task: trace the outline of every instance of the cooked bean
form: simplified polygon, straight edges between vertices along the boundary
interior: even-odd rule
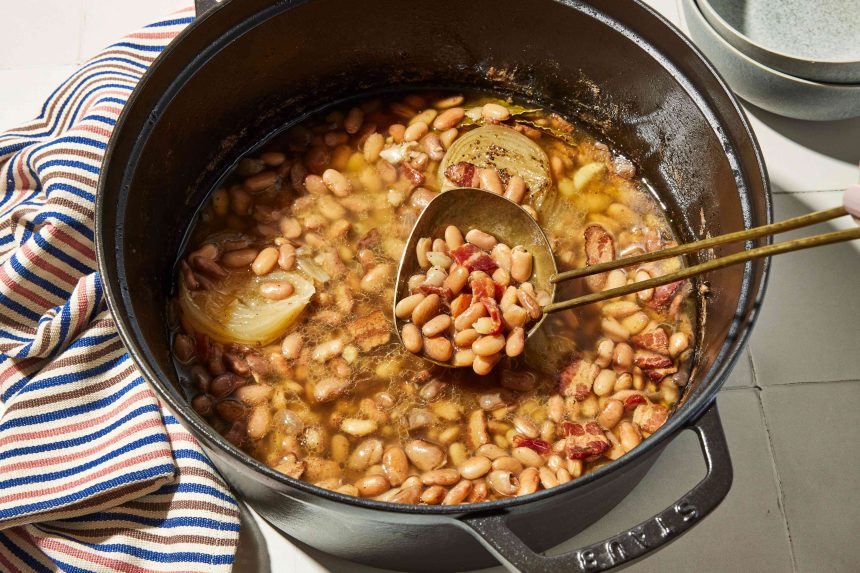
[[[533,467],[539,467],[545,463],[545,461],[541,455],[536,451],[526,447],[516,447],[511,452],[512,456],[522,463],[523,465]]]
[[[335,399],[344,393],[349,388],[349,380],[336,378],[323,378],[316,383],[314,387],[313,394],[317,402],[328,402]]]
[[[498,195],[502,195],[504,191],[503,185],[497,171],[493,169],[485,168],[480,168],[477,172],[480,188]]]
[[[501,354],[499,353],[489,356],[475,356],[473,363],[473,371],[480,376],[487,376],[501,359]]]
[[[486,307],[482,303],[478,302],[473,304],[465,311],[454,319],[455,330],[464,330],[470,328],[478,319],[487,315]]]
[[[629,389],[633,387],[633,379],[631,373],[624,372],[619,374],[614,387],[614,391],[616,392]]]
[[[213,192],[211,201],[214,212],[221,217],[226,216],[229,210],[230,200],[229,195],[226,189],[220,188]]]
[[[445,131],[454,127],[465,117],[465,110],[460,107],[452,107],[437,115],[433,123],[433,128],[439,131]]]
[[[466,479],[460,481],[449,490],[441,502],[444,505],[453,505],[461,503],[469,494],[472,489],[472,482]]]
[[[505,327],[511,330],[524,327],[528,322],[530,317],[527,311],[518,305],[512,304],[507,307],[503,312],[502,316]]]
[[[392,486],[400,486],[408,476],[409,466],[409,461],[403,449],[396,446],[386,450],[382,459],[382,463],[384,472]]]
[[[679,389],[677,384],[668,378],[664,378],[660,384],[660,391],[665,402],[669,404],[673,404],[679,400]]]
[[[324,195],[329,193],[329,190],[322,178],[318,175],[314,174],[309,174],[305,177],[304,184],[305,188],[311,195]]]
[[[605,429],[610,430],[614,428],[619,422],[623,416],[624,412],[624,408],[623,403],[619,400],[611,399],[606,401],[600,413],[597,418],[597,422]]]
[[[481,336],[475,329],[466,329],[455,333],[454,340],[455,344],[460,348],[471,348],[472,343],[476,341]]]
[[[541,484],[545,490],[559,485],[559,481],[557,477],[557,473],[551,470],[547,467],[541,467],[539,470],[539,476]]]
[[[288,281],[268,281],[260,285],[259,289],[262,296],[270,300],[283,300],[290,297],[294,291],[293,285]]]
[[[439,336],[435,337],[429,337],[424,339],[424,353],[430,358],[439,362],[448,362],[451,358],[453,354],[453,347],[450,341],[446,338]]]
[[[273,247],[267,247],[259,253],[251,264],[251,268],[254,273],[259,276],[267,274],[273,270],[277,264],[279,256],[279,250]]]
[[[415,504],[420,500],[420,496],[422,492],[422,487],[419,485],[414,486],[402,489],[389,500],[394,503]]]
[[[378,133],[372,133],[365,141],[363,149],[364,158],[369,163],[373,163],[378,160],[380,151],[384,148],[385,140],[384,136]]]
[[[625,452],[629,452],[641,443],[642,438],[638,428],[635,424],[625,421],[620,424],[618,431],[621,444]]]
[[[495,247],[498,241],[495,237],[478,229],[472,229],[466,233],[465,237],[466,241],[484,250],[490,251]]]
[[[287,271],[292,270],[296,260],[296,251],[294,246],[288,243],[280,244],[277,263],[280,268]]]
[[[438,100],[434,103],[434,107],[438,109],[446,109],[455,106],[459,106],[464,100],[464,96],[460,95],[452,95],[454,96],[449,96],[442,99]]]
[[[447,130],[440,134],[440,140],[443,146],[447,149],[451,146],[458,136],[459,135],[458,128],[454,127]]]
[[[505,346],[505,354],[510,357],[515,357],[523,353],[525,342],[525,332],[522,327],[516,326],[508,335]]]
[[[404,346],[408,351],[416,354],[421,352],[423,345],[423,340],[420,329],[412,323],[406,323],[401,330],[401,336]]]
[[[421,480],[424,485],[435,485],[450,486],[456,484],[460,479],[460,472],[454,468],[443,468],[424,472],[421,476]]]
[[[508,199],[520,205],[525,195],[526,187],[524,179],[518,175],[514,175],[509,178],[504,196]]]
[[[502,470],[493,470],[489,475],[487,479],[489,486],[498,494],[504,497],[508,497],[514,495],[519,490],[519,481],[511,472]]]
[[[344,350],[344,342],[340,339],[336,338],[320,344],[315,347],[312,352],[312,359],[319,362],[325,362],[338,355]]]
[[[303,340],[301,334],[297,332],[285,336],[281,347],[283,356],[290,360],[294,360],[298,358],[301,352],[303,345]]]
[[[438,468],[444,464],[446,460],[445,452],[438,446],[430,442],[419,439],[414,439],[407,443],[405,447],[405,452],[410,461],[421,471],[427,471]]]
[[[536,492],[540,484],[540,477],[539,470],[533,467],[528,467],[521,471],[518,475],[519,486],[516,493],[517,496],[525,495]]]
[[[411,315],[411,321],[417,326],[422,326],[433,317],[437,315],[441,304],[441,299],[438,294],[432,293],[419,302],[415,307]]]
[[[598,396],[606,396],[612,393],[617,379],[617,374],[612,369],[602,369],[595,379],[593,383],[592,391]]]
[[[452,323],[451,317],[449,315],[441,314],[435,317],[424,324],[421,330],[425,337],[433,337],[446,332],[451,327]]]
[[[366,292],[373,293],[381,292],[384,287],[388,284],[392,273],[392,266],[386,263],[380,263],[371,268],[364,276],[361,280],[360,285],[361,289]]]
[[[347,467],[352,470],[359,471],[363,471],[372,465],[377,463],[382,459],[383,451],[382,443],[379,439],[373,438],[368,438],[358,444],[347,460]]]
[[[633,335],[638,334],[646,328],[650,322],[650,317],[644,312],[640,311],[622,320],[621,323],[622,327],[624,328]]]
[[[355,487],[357,488],[358,492],[361,497],[374,497],[382,494],[390,489],[391,485],[386,477],[387,476],[377,474],[361,478],[355,482]]]
[[[237,388],[234,393],[234,397],[239,401],[248,406],[256,406],[266,403],[270,398],[273,391],[272,387],[262,384],[252,384]]]
[[[416,255],[419,266],[423,269],[427,269],[431,266],[427,255],[430,251],[432,247],[432,241],[429,237],[419,238],[416,244]]]
[[[224,266],[235,269],[246,267],[255,261],[259,253],[258,250],[251,248],[245,248],[232,251],[225,253],[221,258],[221,262]]]
[[[602,313],[607,316],[618,319],[627,317],[639,311],[640,309],[639,305],[634,302],[623,300],[608,302],[602,307]]]
[[[468,435],[472,448],[474,449],[489,442],[489,436],[487,430],[487,425],[485,416],[483,410],[477,409],[470,414],[468,422]]]
[[[420,303],[425,299],[425,294],[417,293],[412,295],[405,297],[399,301],[395,307],[395,314],[397,318],[404,319],[411,316],[412,313],[418,305]]]
[[[352,185],[348,179],[339,171],[335,169],[326,169],[322,174],[322,178],[326,185],[332,193],[339,197],[347,197],[352,191]]]
[[[633,365],[633,349],[628,343],[618,343],[613,350],[612,360],[613,366],[617,371],[626,372],[630,371]]]
[[[521,286],[517,291],[517,298],[520,304],[528,313],[533,320],[537,320],[542,314],[542,310],[535,299],[528,291]]]
[[[517,245],[512,249],[511,254],[512,263],[510,272],[513,279],[519,282],[523,282],[528,281],[532,274],[532,264],[533,258],[531,253],[527,251],[524,247]]]
[[[295,239],[301,236],[303,231],[301,223],[296,218],[290,217],[284,217],[279,222],[279,230],[284,237],[288,239]]]
[[[474,342],[471,347],[476,356],[491,356],[498,353],[504,348],[506,342],[504,336],[500,335],[493,335],[491,336],[483,336]]]
[[[672,358],[676,358],[689,347],[689,337],[686,333],[680,332],[675,332],[670,336],[668,345],[669,353]]]
[[[232,400],[221,400],[215,404],[215,410],[219,417],[228,422],[235,422],[246,417],[248,414],[248,408],[239,402]]]
[[[495,459],[492,463],[492,468],[495,470],[499,470],[508,471],[514,474],[519,474],[523,469],[523,464],[515,458],[509,455],[505,455]]]
[[[205,394],[199,394],[192,399],[191,404],[192,408],[200,415],[205,416],[211,413],[212,407],[212,401],[211,397]]]
[[[529,438],[537,438],[539,435],[539,429],[532,420],[519,416],[515,416],[512,421],[517,432]]]
[[[269,431],[272,419],[269,404],[262,404],[253,409],[248,419],[247,426],[248,437],[254,440],[262,439]]]
[[[346,418],[341,422],[340,430],[348,434],[355,436],[364,436],[375,432],[378,426],[374,420],[370,420],[353,418]]]
[[[507,120],[510,116],[509,110],[505,107],[499,104],[491,103],[487,103],[482,107],[481,112],[484,119],[493,122],[499,122]]]
[[[253,192],[262,191],[278,182],[279,178],[275,171],[264,171],[245,179],[243,184],[246,190]]]
[[[630,335],[630,332],[616,320],[612,318],[604,318],[601,322],[601,329],[604,335],[617,342],[623,342],[629,339]]]
[[[645,302],[650,301],[653,297],[654,292],[654,288],[650,288],[637,292],[637,298],[641,301]],[[641,282],[652,278],[649,272],[643,269],[636,270],[635,279],[636,282]]]
[[[467,283],[469,276],[469,272],[467,268],[462,266],[457,265],[452,268],[444,281],[442,286],[451,290],[451,291],[455,296],[459,294]]]
[[[358,132],[364,121],[364,113],[359,107],[354,107],[350,109],[345,118],[343,124],[345,131],[350,134],[354,134]]]
[[[421,494],[420,499],[423,502],[429,505],[437,505],[441,503],[448,492],[446,488],[440,485],[434,485],[429,487]]]
[[[428,125],[421,121],[419,121],[408,126],[404,132],[403,140],[408,142],[417,141],[426,135],[428,131]]]
[[[478,455],[465,460],[462,464],[460,464],[458,469],[463,478],[471,480],[479,478],[487,474],[492,467],[492,463],[489,458]]]

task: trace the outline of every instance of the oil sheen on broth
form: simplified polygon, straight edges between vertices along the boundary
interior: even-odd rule
[[[331,490],[398,503],[443,504],[471,503],[531,493],[570,481],[624,455],[661,426],[682,393],[691,354],[693,298],[685,281],[549,317],[516,359],[503,358],[487,376],[479,376],[468,369],[438,369],[399,345],[391,316],[395,271],[416,216],[451,178],[470,177],[467,185],[507,194],[538,220],[551,242],[560,271],[662,248],[675,242],[669,222],[629,161],[562,116],[481,93],[409,93],[361,100],[320,113],[278,135],[244,159],[214,192],[190,232],[189,248],[178,264],[172,307],[174,354],[193,408],[233,444],[281,472]],[[477,165],[468,173],[440,170],[448,149],[470,131],[489,125],[503,126],[535,141],[547,155],[546,185],[538,189],[535,176]],[[559,299],[662,275],[681,267],[680,258],[614,271],[562,286]],[[444,237],[434,238],[431,250],[449,251]],[[542,293],[533,292],[541,305],[548,302]]]

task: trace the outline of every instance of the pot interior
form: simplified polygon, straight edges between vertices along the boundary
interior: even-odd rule
[[[186,229],[206,194],[229,166],[266,136],[322,106],[368,92],[421,86],[464,87],[509,92],[580,120],[633,160],[664,201],[683,240],[689,241],[767,223],[770,206],[760,158],[747,124],[719,79],[688,43],[641,5],[604,0],[588,4],[547,0],[462,3],[444,0],[422,7],[392,0],[351,3],[322,0],[304,3],[271,3],[261,0],[225,3],[169,48],[139,89],[118,132],[101,182],[99,226],[102,269],[114,310],[131,350],[184,419],[197,418],[185,402],[170,357],[166,313],[174,267]],[[693,378],[684,398],[691,416],[713,396],[742,340],[762,287],[765,264],[758,262],[712,272],[702,278],[710,292],[700,300],[701,322]],[[736,244],[693,257],[691,263],[741,250]]]

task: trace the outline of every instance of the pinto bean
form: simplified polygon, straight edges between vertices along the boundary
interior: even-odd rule
[[[277,264],[279,256],[279,250],[273,247],[268,247],[259,252],[259,253],[251,264],[251,270],[258,276],[266,275],[274,269]]]
[[[460,479],[460,472],[454,468],[442,468],[424,472],[421,476],[421,480],[424,485],[435,485],[450,486],[456,484]]]
[[[488,443],[490,440],[487,428],[486,418],[484,413],[481,409],[476,409],[470,414],[468,422],[468,434],[469,440],[473,449]]]
[[[317,345],[312,352],[312,359],[318,362],[325,362],[342,353],[344,349],[344,343],[339,337]]]
[[[254,262],[259,252],[258,250],[251,248],[245,248],[224,253],[221,258],[221,262],[225,267],[236,269],[246,267]]]
[[[539,476],[540,482],[544,489],[548,489],[559,485],[559,481],[556,476],[556,472],[552,471],[547,467],[541,467],[539,470]]]
[[[625,452],[629,452],[641,443],[642,437],[637,426],[630,422],[625,421],[620,424],[618,431],[621,444]]]
[[[442,505],[453,505],[458,504],[465,500],[473,488],[472,482],[467,479],[464,479],[460,481],[450,489],[442,501]]]
[[[383,451],[382,443],[379,439],[373,438],[368,438],[358,444],[349,457],[346,464],[347,468],[357,471],[363,471],[372,465],[377,463],[382,459]]]
[[[623,403],[619,400],[611,399],[606,401],[597,419],[598,424],[605,429],[610,430],[614,428],[619,422],[623,416],[624,412],[624,408]]]
[[[528,438],[537,438],[539,435],[539,430],[535,423],[529,419],[517,415],[512,421],[517,432]]]
[[[386,477],[387,476],[377,474],[358,479],[355,483],[358,492],[361,497],[375,497],[382,494],[391,489],[391,485]]]
[[[418,485],[407,487],[408,488],[403,488],[389,500],[394,503],[415,504],[419,502],[422,491],[422,487]]]
[[[467,242],[472,244],[483,250],[490,251],[495,247],[498,242],[495,237],[478,229],[472,229],[466,233],[465,238]]]
[[[352,185],[348,179],[338,170],[329,168],[322,173],[322,178],[325,184],[333,194],[339,197],[347,197],[352,191]]]
[[[284,237],[288,239],[295,239],[301,236],[303,231],[301,223],[296,218],[290,217],[284,217],[279,222],[279,230]]]
[[[454,322],[455,330],[464,330],[470,328],[478,319],[487,315],[486,307],[482,303],[478,302],[473,304],[465,311],[455,318]]]
[[[502,195],[504,191],[503,185],[497,171],[493,169],[485,168],[480,168],[477,172],[480,188],[498,195]]]
[[[340,430],[345,433],[355,436],[365,436],[371,434],[376,431],[378,425],[376,421],[368,419],[346,418],[341,422]]]
[[[239,401],[248,406],[257,406],[268,402],[273,392],[272,387],[262,384],[252,384],[239,387],[234,392],[234,397]]]
[[[435,444],[421,439],[414,439],[407,443],[404,449],[407,456],[412,463],[421,471],[427,471],[441,467],[446,462],[446,456],[444,450]]]
[[[401,336],[404,345],[407,350],[415,354],[420,353],[423,347],[423,340],[420,329],[412,323],[406,323],[401,330]]]
[[[364,113],[359,107],[354,107],[350,109],[345,118],[343,124],[345,131],[349,134],[354,134],[359,131],[364,121]]]
[[[439,336],[434,337],[429,337],[424,339],[424,353],[430,358],[439,362],[448,362],[451,358],[453,354],[453,347],[450,341],[446,338]]]
[[[282,354],[289,360],[294,360],[299,358],[303,345],[303,340],[301,334],[297,332],[295,332],[286,336],[283,341],[281,346]]]
[[[365,141],[363,149],[364,158],[369,163],[375,163],[379,158],[379,153],[384,149],[385,139],[383,135],[378,133],[372,133]]]
[[[521,327],[517,326],[512,329],[507,338],[505,346],[505,354],[510,357],[515,357],[520,355],[524,351],[525,339],[525,330]]]
[[[294,267],[296,259],[296,251],[294,246],[288,243],[283,243],[279,248],[278,265],[281,269],[289,271]]]
[[[314,174],[308,174],[304,180],[305,189],[312,195],[325,195],[329,193],[329,190],[321,176]]]
[[[192,408],[201,416],[205,416],[211,413],[213,403],[211,397],[205,394],[199,394],[192,399],[191,404]]]
[[[421,494],[420,499],[423,502],[429,505],[438,505],[443,501],[448,491],[444,486],[438,485],[434,485],[429,487]]]
[[[492,462],[486,457],[478,455],[465,460],[462,464],[459,465],[459,472],[463,478],[471,480],[479,478],[487,474],[492,468]]]
[[[521,283],[529,280],[532,274],[532,270],[533,258],[531,253],[527,251],[524,247],[517,245],[511,250],[511,258],[512,260],[510,272],[512,278]]]
[[[516,447],[511,452],[513,457],[526,466],[533,467],[539,467],[544,465],[545,461],[541,455],[536,451],[526,447]]]
[[[435,317],[424,324],[422,328],[422,333],[428,337],[433,337],[444,333],[451,327],[452,323],[451,317],[449,315],[441,314]]]
[[[595,379],[593,383],[592,391],[598,396],[607,396],[613,392],[617,378],[617,374],[612,369],[602,369]]]
[[[473,362],[473,371],[480,376],[485,376],[490,374],[492,370],[501,358],[501,354],[499,353],[489,356],[476,356]]]
[[[260,285],[259,290],[262,296],[270,300],[283,300],[290,297],[294,291],[293,285],[288,281],[269,281]]]
[[[542,314],[542,310],[540,306],[531,294],[521,286],[517,291],[517,298],[520,304],[528,313],[530,318],[535,320],[539,319]]]
[[[508,497],[514,495],[519,490],[519,481],[511,472],[502,470],[495,470],[489,473],[487,480],[488,484],[499,496]]]
[[[629,372],[633,366],[633,355],[634,355],[632,347],[626,343],[619,343],[614,348],[612,356],[612,362],[615,369],[621,372]]]
[[[483,336],[474,342],[471,347],[476,356],[488,357],[499,353],[505,346],[506,342],[504,336],[500,335],[492,335],[490,336]]]
[[[324,378],[316,382],[313,391],[313,395],[316,401],[322,403],[331,401],[342,395],[349,388],[349,380],[331,377],[333,378]]]
[[[465,117],[465,110],[461,107],[452,107],[438,114],[433,122],[433,128],[439,131],[445,131],[454,127]]]
[[[462,266],[457,265],[451,269],[448,275],[445,279],[442,286],[451,290],[454,296],[458,295],[464,288],[469,278],[469,272],[467,268]]]
[[[672,358],[676,358],[689,347],[689,337],[686,333],[680,332],[675,332],[670,336],[668,345],[669,347],[669,353]]]
[[[396,446],[386,450],[383,455],[382,462],[383,470],[392,486],[398,486],[402,484],[408,476],[409,466],[409,461],[403,449]]]
[[[404,319],[411,316],[412,313],[418,305],[420,303],[425,299],[425,295],[421,293],[418,293],[405,297],[399,301],[395,307],[395,314],[397,318]]]
[[[518,204],[521,203],[525,195],[526,187],[524,179],[518,175],[513,175],[508,181],[504,196],[508,199]]]
[[[433,293],[428,295],[416,305],[411,315],[411,321],[417,326],[422,326],[433,317],[437,315],[441,304],[441,297],[437,294]]]
[[[426,135],[428,131],[428,125],[422,121],[418,121],[408,126],[404,131],[403,140],[408,142],[417,141]]]
[[[269,404],[262,404],[257,406],[252,410],[247,423],[247,429],[248,437],[254,440],[258,440],[264,437],[270,430],[272,419]]]
[[[481,109],[481,113],[485,120],[493,122],[501,122],[507,120],[510,116],[510,111],[505,107],[499,104],[493,103],[486,103]]]
[[[380,263],[371,268],[364,276],[361,280],[360,286],[363,291],[371,293],[377,293],[381,292],[388,282],[392,273],[392,266],[386,263]]]

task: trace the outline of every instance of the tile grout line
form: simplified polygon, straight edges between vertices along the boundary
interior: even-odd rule
[[[771,434],[763,404],[762,395],[763,389],[758,383],[755,362],[751,351],[748,346],[748,356],[751,373],[756,390],[755,394],[758,402],[759,408],[767,439],[768,451],[770,455],[778,494],[777,501],[780,512],[782,516],[789,545],[789,555],[794,573],[798,572],[795,550],[790,527],[787,516],[785,504],[785,496],[778,467],[776,463],[774,449]]]
[[[813,194],[836,193],[841,193],[844,191],[840,189],[825,189],[823,190],[805,190],[799,191],[777,190],[773,190],[772,193],[774,195],[790,195]]]

